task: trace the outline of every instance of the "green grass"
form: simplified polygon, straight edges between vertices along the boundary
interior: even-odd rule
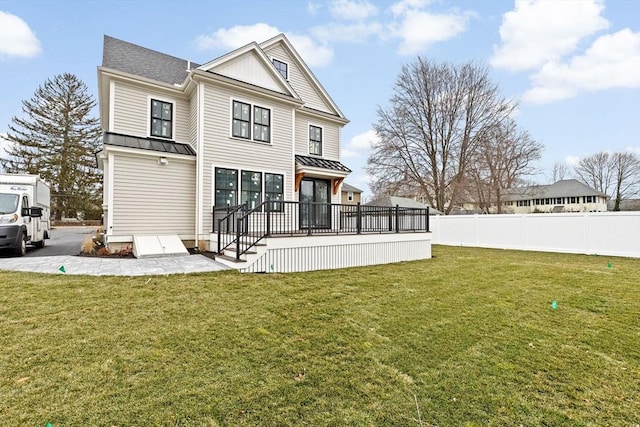
[[[640,260],[632,259],[434,246],[432,260],[371,267],[295,274],[245,275],[230,272],[140,278],[68,276],[0,272],[0,425],[5,426],[123,426],[138,425],[251,426],[258,425],[413,426],[548,425],[637,426],[640,422]],[[559,302],[556,311],[551,308],[552,300]]]

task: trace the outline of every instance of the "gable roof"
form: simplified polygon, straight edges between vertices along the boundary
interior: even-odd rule
[[[198,67],[199,70],[215,73],[220,69],[222,75],[226,75],[223,70],[224,66],[243,56],[254,54],[262,64],[265,70],[277,85],[281,91],[299,100],[301,99],[285,78],[280,74],[264,52],[255,41],[248,44],[219,57]],[[257,82],[247,81],[247,83],[255,84]],[[233,78],[236,76],[230,75],[226,76]],[[276,88],[271,87],[272,90]]]
[[[607,195],[598,191],[575,179],[559,180],[555,184],[532,186],[518,189],[514,189],[505,195],[505,200],[511,200],[511,201],[550,198],[582,196],[595,196],[608,197]]]
[[[345,182],[343,182],[342,187],[342,191],[345,192],[362,193],[363,191]]]
[[[127,42],[110,36],[104,35],[103,57],[102,66],[158,81],[170,84],[182,84],[189,75],[188,68],[194,69],[200,66],[187,60],[186,60],[162,53]]]
[[[266,49],[273,45],[279,43],[284,46],[306,77],[336,113],[336,115],[342,119],[347,120],[345,116],[331,97],[321,84],[285,35],[281,33],[281,34],[261,43],[260,44],[261,49]]]

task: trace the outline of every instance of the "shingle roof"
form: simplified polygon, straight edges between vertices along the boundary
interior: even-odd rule
[[[351,170],[341,163],[342,162],[313,157],[309,156],[295,155],[295,159],[298,164],[305,166],[334,170],[345,172],[351,172]]]
[[[182,59],[168,55],[121,40],[105,35],[104,40],[102,67],[110,68],[170,84],[182,84],[188,76],[187,68],[189,64],[187,60]],[[190,63],[191,69],[197,68],[200,64]]]
[[[577,196],[598,196],[607,197],[606,195],[589,187],[585,184],[575,179],[559,180],[555,184],[534,186],[519,189],[515,189],[509,194],[505,194],[504,199],[513,201],[520,200],[524,200],[548,198],[570,197]]]
[[[345,182],[343,182],[342,187],[342,191],[357,193],[362,193],[363,191]]]
[[[173,142],[151,138],[142,138],[108,132],[105,132],[103,140],[103,144],[108,145],[147,150],[169,153],[195,156],[197,154],[192,147],[187,144]]]

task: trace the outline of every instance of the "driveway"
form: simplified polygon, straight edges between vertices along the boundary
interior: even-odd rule
[[[67,226],[63,227],[55,227],[51,232],[51,238],[45,241],[45,247],[40,249],[28,247],[27,253],[27,257],[59,256],[64,255],[78,255],[82,244],[85,238],[95,233],[98,227],[96,226]]]

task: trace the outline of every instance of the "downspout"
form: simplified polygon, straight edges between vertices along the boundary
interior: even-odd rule
[[[203,133],[204,125],[203,121],[204,111],[204,87],[202,83],[197,83],[197,111],[196,122],[197,132],[196,173],[196,211],[195,226],[196,230],[195,239],[195,244],[198,249],[199,247],[200,236],[203,231],[203,188],[204,142]],[[193,81],[193,77],[191,75],[189,80]]]

